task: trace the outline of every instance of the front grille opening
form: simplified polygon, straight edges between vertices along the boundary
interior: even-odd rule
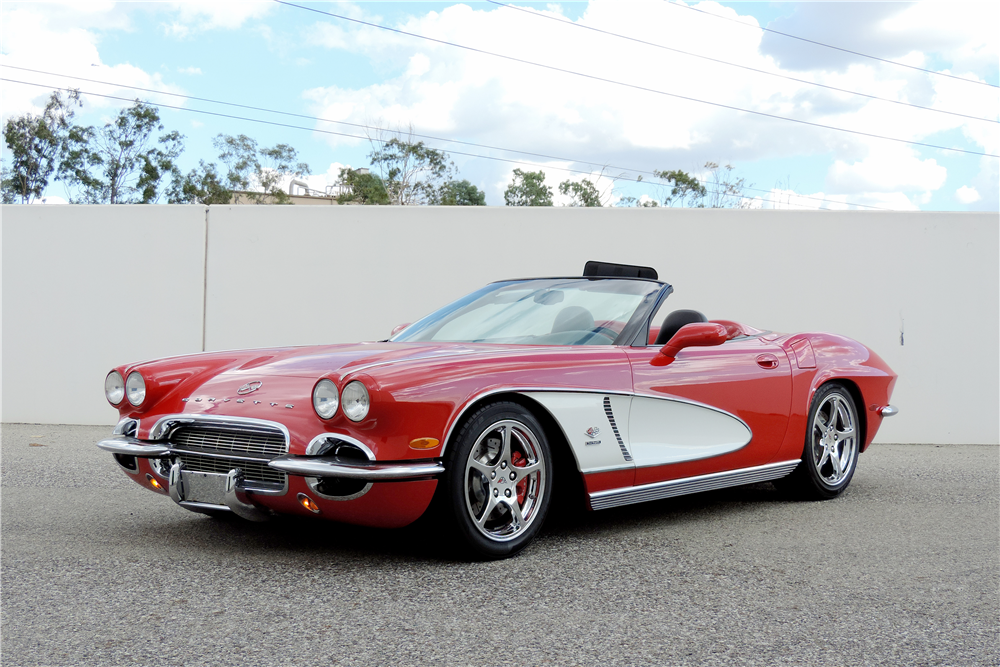
[[[118,463],[120,465],[127,470],[135,473],[138,469],[137,456],[118,454],[114,454],[114,457]]]
[[[284,454],[286,450],[285,436],[281,433],[272,431],[197,426],[199,427],[180,427],[170,435],[170,441],[176,448],[217,453],[271,458]]]
[[[231,457],[210,457],[187,453],[177,453],[176,458],[180,460],[185,470],[192,472],[197,472],[219,474],[228,474],[231,469],[238,468],[242,469],[246,481],[259,482],[284,486],[286,479],[286,474],[268,466],[266,461],[254,461]]]
[[[241,469],[247,482],[271,485],[286,486],[287,477],[284,472],[269,467],[267,461],[287,453],[287,443],[285,435],[282,431],[262,425],[252,425],[217,423],[207,424],[184,424],[170,432],[169,439],[174,461],[180,461],[186,471],[224,475],[234,468]]]

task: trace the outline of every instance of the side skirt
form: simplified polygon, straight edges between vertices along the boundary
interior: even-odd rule
[[[631,487],[594,492],[589,495],[591,508],[596,510],[718,489],[778,479],[786,476],[792,472],[800,462],[798,459],[741,469]]]

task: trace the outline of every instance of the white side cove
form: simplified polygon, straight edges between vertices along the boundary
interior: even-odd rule
[[[634,458],[636,467],[648,467],[701,459],[721,455],[741,449],[750,442],[752,434],[748,426],[738,418],[726,412],[703,405],[674,400],[637,396],[632,398],[628,421],[630,438],[627,442]]]
[[[629,410],[633,397],[603,393],[571,392],[522,392],[544,406],[556,419],[577,459],[581,472],[588,473],[633,468],[635,464],[629,446]]]

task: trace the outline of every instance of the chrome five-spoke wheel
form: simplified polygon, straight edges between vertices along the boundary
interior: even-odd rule
[[[528,529],[537,515],[538,503],[546,482],[546,468],[537,437],[527,425],[519,421],[508,419],[493,423],[479,436],[468,457],[466,469],[467,488],[466,508],[477,529],[489,539],[503,541],[514,539]]]
[[[797,468],[787,477],[774,481],[775,485],[797,497],[820,500],[835,498],[847,488],[856,469],[862,438],[862,430],[853,398],[846,387],[837,383],[828,383],[817,390],[810,407],[802,459]]]
[[[827,394],[814,409],[811,434],[811,460],[820,481],[829,488],[835,489],[848,480],[854,469],[858,452],[857,419],[853,402],[840,392],[835,391]]]
[[[454,518],[467,546],[480,555],[493,558],[512,555],[526,546],[534,537],[545,518],[551,493],[551,477],[552,465],[548,445],[542,427],[530,411],[517,403],[499,402],[481,408],[464,424],[447,456],[447,489]]]

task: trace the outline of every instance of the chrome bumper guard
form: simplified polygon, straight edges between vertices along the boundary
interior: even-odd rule
[[[169,453],[169,448],[163,445],[153,444],[131,437],[122,435],[106,439],[97,443],[97,447],[115,454],[134,456],[141,458],[158,458]]]
[[[879,408],[878,412],[883,418],[888,417],[895,416],[900,411],[894,406],[890,405],[886,405],[886,406]]]
[[[287,455],[270,460],[269,466],[293,475],[313,477],[343,478],[373,482],[386,481],[409,481],[434,478],[444,472],[444,464],[434,461],[426,461],[381,463],[377,462],[348,462],[330,457],[303,457]]]
[[[268,509],[259,506],[252,501],[253,490],[245,487],[245,481],[242,471],[238,468],[230,470],[226,477],[225,481],[223,505],[217,505],[186,500],[186,489],[182,464],[178,462],[171,466],[169,474],[169,484],[168,491],[171,499],[179,505],[193,511],[229,510],[244,519],[257,522],[269,520],[271,513]]]

